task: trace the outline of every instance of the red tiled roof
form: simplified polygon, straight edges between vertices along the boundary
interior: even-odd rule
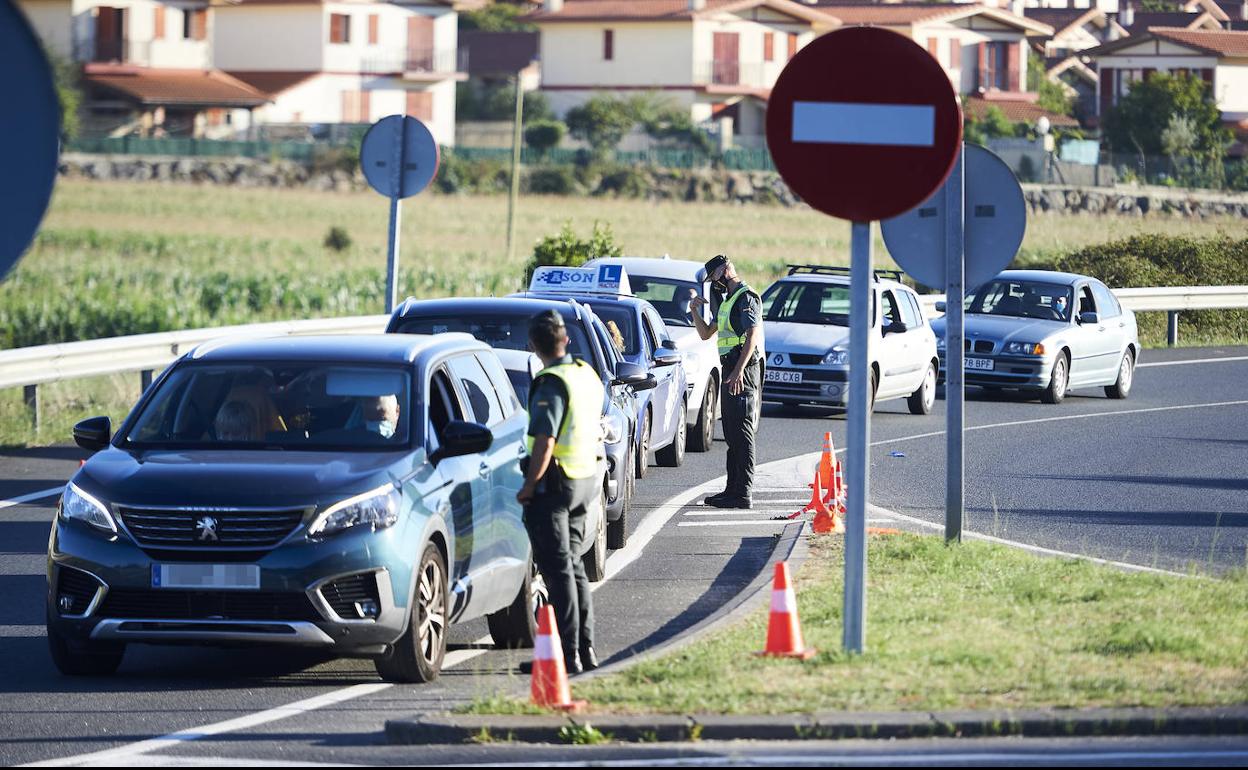
[[[1097,9],[1081,8],[1027,8],[1023,11],[1025,17],[1053,27],[1056,35],[1078,23],[1101,12]]]
[[[1053,127],[1079,127],[1078,121],[1071,117],[1050,112],[1029,101],[1015,100],[989,100],[972,96],[965,98],[963,106],[966,114],[978,119],[983,117],[991,107],[998,107],[1011,122],[1032,125],[1042,116],[1047,117]]]
[[[533,22],[598,21],[615,20],[678,21],[692,19],[696,14],[747,8],[763,5],[789,11],[804,18],[825,20],[834,25],[836,20],[805,3],[792,0],[706,0],[705,8],[696,11],[690,8],[689,0],[565,0],[562,9],[554,13],[541,8],[525,17]]]
[[[228,71],[229,75],[243,82],[252,88],[271,98],[312,78],[321,73],[310,71]]]
[[[1154,27],[1148,30],[1152,36],[1177,43],[1221,57],[1248,57],[1248,31],[1228,31],[1194,30],[1178,28]]]
[[[269,101],[266,96],[244,82],[218,70],[188,70],[156,69],[102,65],[88,65],[84,70],[84,79],[88,84],[114,91],[144,105],[186,105],[224,107],[257,107]]]
[[[981,14],[993,17],[1001,21],[1050,35],[1054,32],[1047,23],[1027,17],[1017,16],[1009,11],[977,3],[939,3],[917,2],[883,3],[865,3],[860,0],[816,0],[813,5],[846,25],[887,26],[907,26],[947,18],[955,18]]]
[[[1208,19],[1213,18],[1202,13],[1190,13],[1182,11],[1172,12],[1135,12],[1132,25],[1125,28],[1130,35],[1140,36],[1153,27],[1189,28],[1202,19]],[[1120,16],[1118,20],[1121,25],[1122,20]]]

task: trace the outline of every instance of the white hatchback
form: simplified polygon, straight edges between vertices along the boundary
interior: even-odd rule
[[[848,268],[803,265],[790,267],[788,275],[771,285],[762,296],[762,307],[767,340],[763,400],[791,404],[812,404],[843,407],[848,401],[849,359],[850,285]],[[933,408],[939,364],[935,337],[914,291],[900,282],[900,273],[880,270],[873,275],[869,354],[872,409],[876,401],[906,396],[911,413],[926,414]]]

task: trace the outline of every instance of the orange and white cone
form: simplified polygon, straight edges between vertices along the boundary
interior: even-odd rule
[[[830,506],[824,503],[820,480],[820,474],[816,473],[815,481],[813,485],[815,506],[815,514],[811,525],[812,531],[818,534],[843,534],[845,530],[842,513],[835,502]]]
[[[534,704],[542,707],[574,712],[582,710],[587,701],[572,701],[562,648],[552,606],[544,605],[538,611],[538,634],[535,642],[531,684],[531,697]]]
[[[772,657],[792,657],[805,660],[815,655],[815,649],[805,647],[801,633],[795,596],[791,584],[787,562],[776,562],[769,624],[765,651],[755,654]]]
[[[832,432],[826,432],[819,465],[819,479],[824,495],[824,502],[826,507],[833,508],[835,499],[835,466],[838,462],[835,458],[835,450]]]

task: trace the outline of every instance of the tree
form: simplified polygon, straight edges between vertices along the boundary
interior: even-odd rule
[[[1033,55],[1028,57],[1028,90],[1038,93],[1037,105],[1048,112],[1061,115],[1073,115],[1073,101],[1061,84],[1050,79],[1046,73],[1043,58]]]
[[[505,2],[493,2],[477,10],[461,12],[459,16],[459,27],[463,30],[479,30],[485,32],[520,31],[536,31],[536,26],[522,19],[527,12],[525,8]]]
[[[531,123],[524,129],[524,140],[527,145],[535,149],[543,156],[551,149],[555,147],[561,142],[566,131],[566,125],[558,121],[541,120]]]
[[[590,238],[586,240],[577,236],[568,220],[557,235],[543,237],[535,246],[534,251],[529,263],[526,267],[524,280],[526,287],[531,280],[536,267],[545,266],[578,267],[591,258],[602,257],[621,257],[624,250],[616,243],[610,225],[595,220]]]
[[[568,111],[565,119],[571,135],[589,143],[595,155],[602,157],[617,146],[627,132],[637,123],[635,106],[603,94],[598,94],[583,104]]]
[[[49,50],[44,50],[52,69],[62,115],[61,130],[61,140],[66,141],[76,138],[80,129],[79,110],[82,98],[79,80],[79,68],[75,63]]]
[[[1153,73],[1148,79],[1133,83],[1130,90],[1109,114],[1106,121],[1106,136],[1112,148],[1120,152],[1136,152],[1143,156],[1163,154],[1166,150],[1163,134],[1176,116],[1188,120],[1195,139],[1191,149],[1199,153],[1223,155],[1232,138],[1231,132],[1222,124],[1221,114],[1213,98],[1209,84],[1186,73]]]

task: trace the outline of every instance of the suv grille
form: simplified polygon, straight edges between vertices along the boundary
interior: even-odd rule
[[[349,620],[358,619],[360,616],[355,607],[356,602],[372,601],[376,607],[380,602],[377,584],[376,573],[369,572],[351,576],[333,581],[323,586],[320,591],[326,602],[340,618]]]
[[[225,547],[266,548],[274,546],[290,534],[302,521],[306,509],[206,511],[125,507],[119,506],[118,511],[126,527],[141,545],[156,547]]]
[[[61,566],[58,571],[57,598],[57,605],[63,615],[80,615],[86,612],[101,585],[94,577],[80,570]],[[62,602],[68,600],[68,606],[64,606]]]
[[[250,591],[230,591],[202,592],[153,589],[112,589],[96,613],[98,617],[113,619],[193,620],[295,620],[318,621],[322,619],[304,593],[294,593]]]

